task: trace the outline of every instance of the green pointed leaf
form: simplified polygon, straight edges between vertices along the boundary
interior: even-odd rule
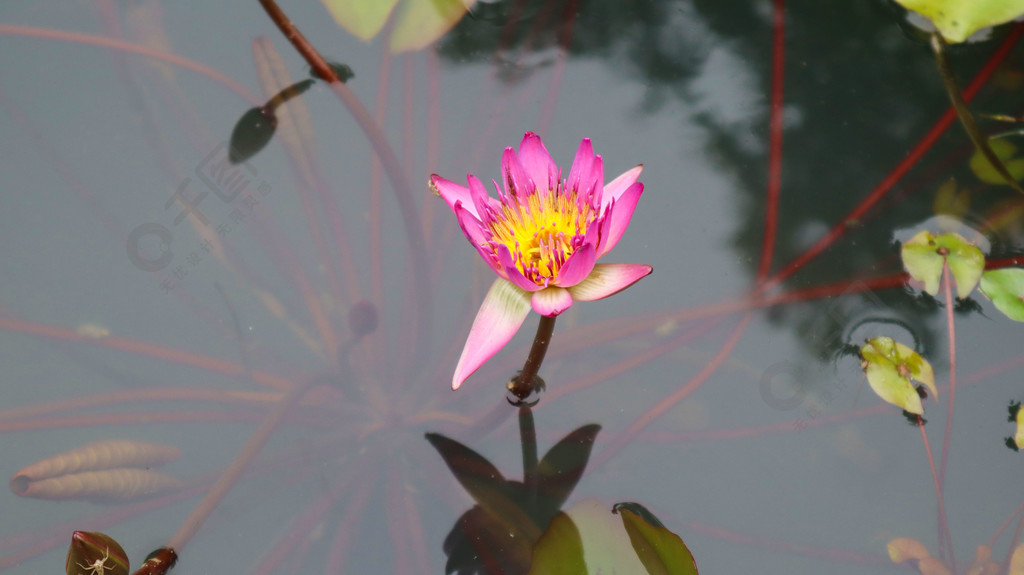
[[[1009,22],[1024,13],[1024,0],[896,0],[906,8],[917,12],[931,20],[945,39],[952,43],[963,42],[975,32],[981,29]]]
[[[534,541],[542,535],[540,529],[517,502],[513,486],[507,481],[496,467],[478,453],[456,441],[435,433],[426,433],[426,439],[433,445],[461,485],[478,504],[494,516],[505,521],[509,530],[530,541]]]
[[[650,575],[697,575],[698,571],[692,555],[680,537],[662,526],[654,526],[628,509],[620,508],[619,513],[634,550]]]
[[[923,414],[923,408],[920,397],[911,382],[911,378],[924,384],[931,392],[933,396],[937,396],[933,369],[926,360],[910,348],[887,337],[880,337],[869,340],[861,349],[865,374],[872,389],[884,400],[908,412],[919,415]]]
[[[942,273],[944,258],[935,251],[937,247],[930,232],[926,230],[920,232],[904,243],[901,249],[901,257],[905,268],[912,278],[925,284],[924,291],[933,296],[937,294]]]
[[[395,6],[399,0],[322,0],[325,6],[338,24],[362,40],[366,41],[377,35],[383,27]]]
[[[565,513],[560,512],[554,517],[549,526],[533,549],[533,559],[529,575],[588,575],[589,571],[584,556],[583,544],[580,533],[574,521]]]
[[[1000,138],[989,139],[989,144],[996,157],[1002,161],[1012,177],[1018,181],[1024,178],[1024,158],[1012,159],[1017,151],[1016,146],[1007,140]],[[974,174],[983,182],[994,185],[1009,185],[1001,173],[992,165],[981,151],[977,150],[972,155],[969,165]]]
[[[538,463],[538,489],[544,503],[553,511],[559,509],[572,492],[582,475],[588,462],[591,451],[597,435],[601,428],[598,424],[589,424],[581,427],[571,432],[551,448]]]
[[[980,288],[983,294],[993,302],[999,311],[1011,319],[1017,321],[1024,321],[1024,268],[1004,268],[985,272],[982,276]]]
[[[621,502],[613,505],[612,512],[615,513],[622,509],[628,510],[639,516],[651,525],[658,527],[665,527],[663,523],[651,512],[641,504],[634,502]]]
[[[393,52],[400,52],[421,49],[429,45],[442,36],[458,22],[475,2],[475,0],[406,0],[396,18],[396,23],[391,39],[391,48]]]
[[[984,254],[975,246],[958,234],[950,232],[936,237],[926,230],[917,234],[902,245],[901,254],[904,265],[911,277],[925,284],[925,291],[933,296],[937,294],[942,273],[943,264],[947,261],[957,286],[958,297],[962,299],[967,297],[977,284],[984,269]]]

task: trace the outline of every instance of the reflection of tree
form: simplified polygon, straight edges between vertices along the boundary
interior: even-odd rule
[[[907,154],[949,105],[927,46],[902,33],[900,9],[881,2],[786,5],[785,105],[780,218],[772,270],[779,270],[845,217]],[[693,118],[705,131],[707,153],[736,184],[739,217],[733,244],[755,271],[761,254],[767,165],[768,117],[767,95],[771,84],[771,18],[768,3],[700,0],[617,2],[613,0],[588,0],[573,11],[570,55],[603,56],[621,74],[646,85],[644,109],[654,111],[671,98],[687,103]],[[846,231],[843,238],[785,283],[789,290],[894,273],[901,270],[891,231],[920,223],[933,214],[934,191],[950,176],[957,176],[963,186],[981,188],[962,160],[970,144],[959,125],[953,125],[936,147],[883,200]],[[481,13],[465,19],[441,45],[441,54],[455,61],[516,56],[530,62],[526,51],[539,51],[556,44],[564,24],[565,3],[502,1],[481,6]],[[815,354],[833,354],[841,342],[821,335],[823,310],[847,324],[875,313],[897,314],[928,349],[934,339],[922,323],[936,308],[933,302],[916,303],[900,290],[884,290],[863,299],[840,306],[829,300],[773,308],[769,315],[776,322],[791,325]],[[952,56],[963,85],[983,65],[1001,36],[992,42],[956,48]],[[986,88],[974,105],[979,110],[1013,110],[1012,94]],[[972,194],[972,213],[981,214],[1010,195],[1003,188]],[[503,35],[500,20],[487,15],[516,13],[533,20],[517,26],[517,34]],[[750,93],[725,93],[729,86],[737,86],[734,76],[747,76]],[[890,308],[896,312],[874,311],[866,308]]]

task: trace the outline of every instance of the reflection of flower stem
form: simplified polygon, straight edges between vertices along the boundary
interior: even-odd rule
[[[509,382],[508,390],[520,400],[524,400],[537,390],[543,389],[543,381],[538,381],[537,374],[543,361],[554,330],[555,317],[541,316],[534,342],[521,372]]]
[[[528,405],[524,405],[519,408],[519,421],[523,463],[523,481],[529,496],[529,506],[528,511],[532,517],[536,511],[537,477],[538,457],[535,424],[531,409]]]
[[[315,75],[328,81],[330,87],[352,115],[370,142],[392,184],[405,228],[406,237],[410,250],[414,276],[422,280],[431,277],[427,264],[423,227],[413,199],[411,188],[403,173],[400,162],[377,123],[355,95],[338,76],[336,72],[277,5],[274,0],[259,0],[268,15],[311,67]],[[430,284],[426,281],[419,281],[415,291],[418,301],[415,312],[418,316],[417,329],[424,333],[430,333]],[[421,346],[414,354],[414,362],[420,359],[425,349]]]

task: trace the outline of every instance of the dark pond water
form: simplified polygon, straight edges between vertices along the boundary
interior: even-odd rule
[[[945,303],[902,281],[898,242],[921,228],[940,233],[938,189],[952,177],[970,202],[958,219],[984,234],[993,261],[1018,256],[1022,249],[1021,198],[1008,187],[982,184],[967,167],[972,145],[958,122],[940,124],[949,104],[928,45],[901,29],[902,13],[888,2],[804,2],[784,6],[784,54],[773,51],[773,18],[782,1],[479,1],[454,29],[421,51],[390,54],[386,31],[365,43],[337,25],[320,2],[291,2],[282,7],[319,51],[355,72],[347,86],[396,162],[384,170],[354,112],[322,81],[289,103],[270,144],[232,172],[215,172],[238,118],[310,69],[256,2],[180,3],[111,0],[89,3],[9,3],[0,8],[0,197],[0,471],[9,477],[33,461],[103,438],[177,445],[183,456],[162,470],[185,481],[185,491],[133,503],[55,502],[0,494],[0,568],[11,573],[58,573],[73,529],[104,531],[119,540],[137,566],[149,551],[166,543],[290,387],[324,381],[284,418],[255,462],[181,552],[179,573],[444,573],[444,538],[473,502],[423,434],[440,433],[486,456],[508,479],[522,477],[519,429],[503,387],[526,357],[539,317],[532,312],[517,337],[454,393],[449,383],[469,327],[494,275],[463,238],[452,212],[426,189],[431,172],[463,184],[467,173],[500,180],[500,154],[534,130],[566,173],[581,138],[591,138],[609,179],[641,162],[645,191],[623,239],[606,261],[651,264],[655,273],[610,299],[576,305],[560,317],[541,374],[549,387],[534,410],[540,453],[583,424],[601,425],[589,464],[567,503],[639,501],[688,544],[702,573],[896,573],[885,548],[893,537],[912,537],[938,554],[936,492],[921,432],[866,386],[857,358],[840,349],[879,334],[915,343],[936,368],[940,396],[926,401],[927,441],[939,466],[951,393]],[[955,316],[957,387],[944,486],[945,511],[960,571],[1020,504],[1021,456],[1005,447],[1007,405],[1024,398],[1019,371],[1022,330],[976,292]],[[971,104],[979,112],[1021,115],[1024,51],[1012,45]],[[964,85],[980,73],[1013,30],[952,50],[954,68]],[[779,98],[778,200],[770,200],[773,84]],[[353,340],[353,305],[380,317],[373,334]],[[1010,547],[1016,517],[993,546],[1000,561]],[[198,203],[190,217],[172,199],[178,192]],[[985,132],[1010,128],[982,118]]]

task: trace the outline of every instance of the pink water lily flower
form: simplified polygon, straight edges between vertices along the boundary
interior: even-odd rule
[[[602,157],[594,154],[589,138],[582,140],[566,180],[536,133],[526,132],[517,154],[511,147],[505,149],[501,163],[504,194],[495,182],[499,198],[493,199],[479,179],[468,174],[468,188],[432,174],[430,188],[452,208],[466,237],[499,277],[491,287],[475,319],[453,377],[452,388],[456,389],[511,339],[522,324],[531,307],[543,316],[555,317],[576,302],[603,299],[626,288],[653,271],[651,266],[636,264],[597,264],[598,260],[615,247],[627,227],[644,187],[637,180],[644,166],[638,165],[605,185]]]

